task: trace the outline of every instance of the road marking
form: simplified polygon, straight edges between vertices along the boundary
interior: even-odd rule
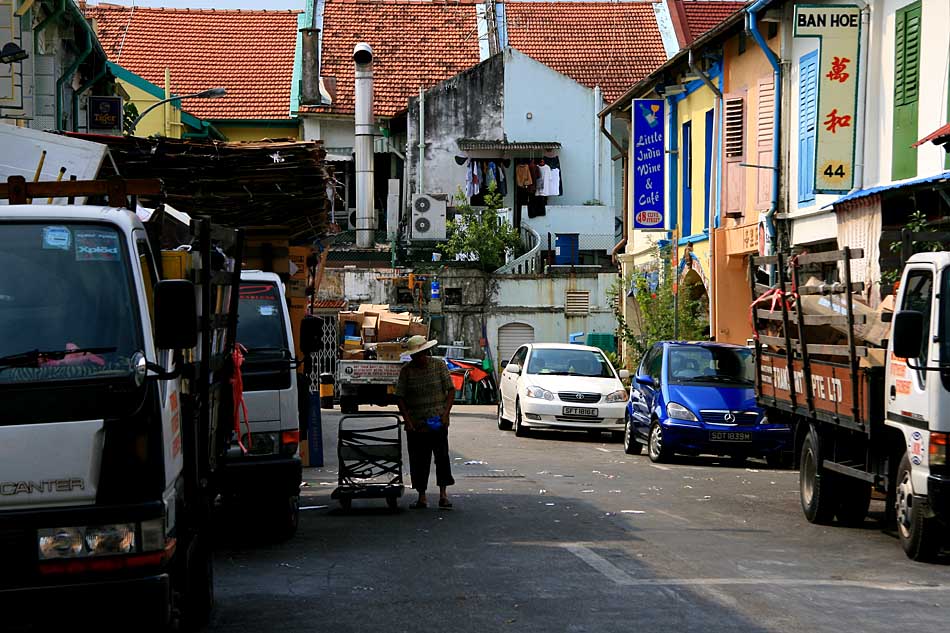
[[[595,450],[600,451],[605,453],[609,453],[613,451],[604,448],[596,447],[595,446]]]
[[[687,523],[690,523],[690,520],[686,518],[661,509],[654,509],[654,511],[658,513],[673,519]]]
[[[685,587],[706,587],[766,585],[785,587],[804,587],[811,588],[820,586],[827,587],[854,588],[901,592],[908,591],[950,592],[950,585],[929,585],[852,580],[767,577],[763,578],[636,578],[616,566],[581,543],[563,543],[559,545],[576,556],[617,585],[624,586]]]
[[[653,468],[665,471],[667,471],[672,470],[668,467],[655,464],[650,464]]]

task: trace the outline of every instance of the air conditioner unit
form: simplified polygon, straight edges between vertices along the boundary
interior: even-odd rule
[[[412,241],[427,240],[437,240],[444,241],[447,235],[446,228],[446,215],[447,201],[430,195],[415,195],[412,200],[411,219],[411,237]]]

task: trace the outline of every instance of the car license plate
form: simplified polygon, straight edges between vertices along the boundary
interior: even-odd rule
[[[598,409],[594,408],[568,407],[563,407],[563,415],[567,416],[568,415],[590,417],[596,417],[598,414]]]
[[[710,441],[739,442],[751,442],[752,440],[751,432],[717,431],[710,431]]]

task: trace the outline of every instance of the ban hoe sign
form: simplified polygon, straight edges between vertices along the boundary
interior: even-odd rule
[[[856,116],[860,25],[860,9],[853,5],[795,5],[795,36],[819,38],[819,52],[816,155],[815,159],[814,190],[819,193],[847,193],[853,186],[854,149],[857,126]]]

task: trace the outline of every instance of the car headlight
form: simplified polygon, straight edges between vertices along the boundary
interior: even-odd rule
[[[78,528],[56,528],[39,530],[39,554],[41,559],[71,558],[82,555],[83,549],[83,532]]]
[[[549,400],[554,400],[554,395],[552,392],[540,387],[536,386],[528,386],[526,392],[526,396],[533,398]]]
[[[103,526],[87,527],[85,533],[85,544],[89,555],[122,554],[134,551],[135,543],[135,524],[117,524]]]
[[[698,421],[697,417],[686,407],[676,402],[669,402],[666,408],[668,416],[673,419],[688,421]]]
[[[627,399],[627,392],[622,389],[616,391],[609,394],[605,397],[605,402],[610,403],[625,402]]]

